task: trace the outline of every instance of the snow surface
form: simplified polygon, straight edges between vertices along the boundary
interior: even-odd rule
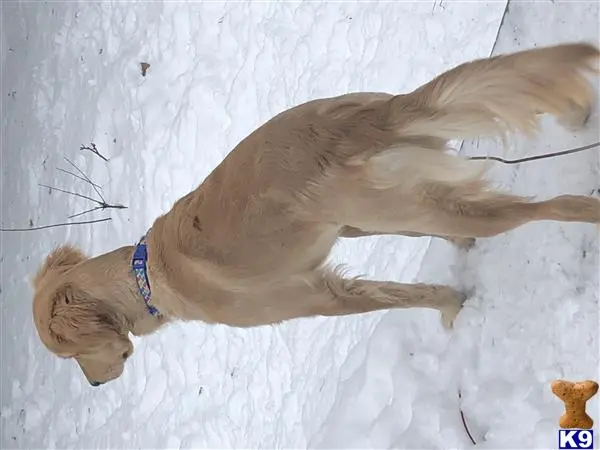
[[[305,100],[359,90],[398,92],[409,90],[455,64],[491,53],[499,52],[574,39],[599,40],[597,2],[512,2],[502,23],[506,2],[442,2],[430,3],[251,3],[2,3],[2,158],[1,227],[28,227],[55,223],[92,206],[88,201],[38,187],[39,182],[94,196],[90,187],[55,168],[69,168],[63,157],[71,158],[102,186],[107,201],[126,205],[129,209],[98,212],[80,218],[113,217],[111,222],[18,233],[1,233],[1,448],[471,448],[460,418],[458,388],[463,392],[462,407],[479,448],[554,448],[561,405],[548,388],[554,377],[598,379],[598,235],[593,225],[530,224],[505,235],[481,241],[469,254],[458,253],[444,241],[387,237],[342,241],[331,258],[375,279],[444,281],[475,290],[451,334],[442,330],[437,313],[427,310],[381,312],[352,317],[299,320],[275,327],[240,330],[198,323],[173,325],[150,337],[135,340],[136,350],[120,380],[91,389],[74,363],[53,357],[39,342],[32,322],[30,278],[50,249],[69,240],[93,255],[137,240],[154,219],[200,182],[242,138],[273,115]],[[499,185],[521,194],[548,196],[565,192],[588,194],[599,187],[598,152],[587,153],[516,167],[498,167],[493,174]],[[540,139],[518,142],[508,154],[533,154],[598,141],[598,111],[584,132],[567,132],[548,120]],[[499,149],[483,143],[465,143],[462,152],[473,154],[494,153]],[[78,147],[92,142],[111,160],[107,163]],[[597,397],[591,401],[589,410],[599,422]],[[139,62],[151,63],[145,78],[141,76]]]

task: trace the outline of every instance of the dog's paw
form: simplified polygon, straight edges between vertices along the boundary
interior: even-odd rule
[[[449,296],[448,301],[439,308],[441,315],[441,321],[443,326],[447,331],[453,328],[455,320],[462,308],[464,304],[468,297],[465,293],[454,290],[452,290],[453,292],[451,296]]]
[[[469,250],[475,246],[476,240],[475,238],[452,238],[450,239],[454,246],[460,250],[464,251],[468,251]]]
[[[454,322],[459,313],[462,308],[462,304],[461,306],[448,306],[441,309],[441,321],[444,329],[449,330],[453,329]]]

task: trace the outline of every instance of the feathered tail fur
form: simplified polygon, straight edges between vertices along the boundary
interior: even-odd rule
[[[368,168],[372,182],[377,188],[384,189],[398,184],[400,171],[405,183],[411,178],[458,185],[480,180],[491,163],[484,161],[472,161],[442,153],[438,150],[412,145],[410,141],[428,139],[445,141],[478,137],[500,137],[503,141],[508,133],[518,131],[531,135],[538,131],[539,114],[546,113],[554,115],[564,123],[584,122],[591,109],[595,92],[585,74],[598,73],[593,64],[600,54],[596,47],[582,42],[535,49],[464,63],[442,74],[410,93],[391,97],[386,106],[388,124],[397,134],[399,145],[370,157]]]
[[[532,134],[538,130],[539,113],[548,113],[560,118],[590,110],[594,95],[593,89],[585,73],[599,73],[593,64],[600,55],[598,48],[587,43],[575,43],[535,49],[473,61],[458,66],[444,73],[407,95],[395,96],[391,101],[391,119],[396,121],[398,133],[404,136],[421,135],[433,136],[445,139],[462,139],[480,136],[495,136],[514,131]]]

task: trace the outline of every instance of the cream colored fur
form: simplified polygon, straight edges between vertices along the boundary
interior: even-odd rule
[[[148,314],[130,269],[133,245],[91,258],[68,246],[58,248],[46,260],[34,280],[33,316],[41,341],[57,356],[76,359],[90,383],[97,384],[119,377],[133,348],[127,334],[149,334],[171,320],[196,320],[239,327],[261,326],[301,317],[356,314],[383,309],[421,307],[439,309],[445,325],[450,326],[466,296],[442,285],[393,283],[349,278],[324,264],[337,238],[380,234],[431,235],[442,237],[466,249],[479,237],[493,236],[535,220],[600,223],[600,201],[592,197],[565,195],[541,202],[492,191],[483,179],[485,164],[445,154],[447,140],[476,137],[503,137],[512,132],[536,133],[539,113],[551,113],[566,125],[583,125],[592,105],[593,92],[584,74],[593,73],[599,50],[589,44],[565,44],[470,62],[454,68],[408,94],[358,93],[308,102],[278,114],[243,140],[199,187],[181,199],[148,230],[149,274],[153,303],[163,315],[157,319]]]

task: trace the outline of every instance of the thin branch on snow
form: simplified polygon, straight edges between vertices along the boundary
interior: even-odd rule
[[[115,205],[103,203],[99,206],[70,216],[67,218],[72,218],[74,217],[83,215],[97,210],[112,209],[127,209],[127,207],[123,205],[119,204],[115,204]]]
[[[99,206],[97,207],[91,208],[82,212],[78,213],[68,216],[69,219],[81,216],[94,211],[104,209],[103,206]]]
[[[57,168],[57,170],[70,175],[83,181],[89,182],[88,181],[88,180],[68,170],[60,168]],[[100,186],[94,183],[91,185],[99,188]]]
[[[107,162],[108,162],[108,158],[107,158],[100,153],[94,143],[90,143],[90,145],[88,146],[81,145],[80,150],[86,150],[90,151],[95,154],[102,159]]]
[[[509,160],[498,157],[492,156],[472,156],[467,159],[474,160],[491,160],[505,164],[519,164],[521,163],[567,155],[581,152],[589,150],[595,148],[600,147],[600,141],[591,144],[579,147],[569,149],[561,151],[543,154],[535,156],[521,158],[519,159]]]
[[[38,184],[41,187],[61,192],[93,202],[96,206],[75,214],[68,216],[69,220],[95,211],[109,209],[126,209],[126,206],[119,204],[109,204],[100,191],[100,186],[92,181],[89,176],[72,161],[68,158],[64,157],[68,164],[72,166],[78,173],[78,174],[66,169],[57,168],[57,170],[70,175],[92,186],[92,187],[100,199],[95,198],[75,192],[60,188],[43,184]],[[30,220],[30,228],[6,228],[0,227],[0,231],[11,232],[33,231],[64,226],[90,224],[111,221],[113,218],[108,217],[104,218],[85,221],[65,222],[53,224],[34,227]],[[98,153],[94,143],[89,150],[96,153],[106,161],[108,160]]]
[[[4,228],[0,227],[0,232],[15,232],[28,231],[32,231],[50,228],[64,226],[90,224],[108,221],[113,220],[109,216],[108,218],[98,219],[86,221],[74,222],[69,222],[54,224],[35,227],[25,228]]]
[[[473,445],[477,445],[477,443],[473,438],[467,425],[464,413],[461,407],[459,407],[459,410],[463,426],[467,434]],[[460,389],[458,392],[458,396],[459,400],[462,399],[462,395]]]
[[[95,198],[74,192],[48,185],[40,184],[41,187],[43,187],[61,192],[88,200],[99,206],[90,208],[81,212],[68,216],[69,219],[81,216],[98,210],[111,209],[126,209],[126,206],[119,204],[109,204],[100,191],[100,186],[93,182],[87,174],[72,161],[66,157],[63,158],[79,173],[79,175],[70,171],[64,169],[58,168],[57,169],[85,182],[92,186],[92,187],[100,199]]]
[[[92,201],[101,205],[103,203],[91,197],[76,193],[66,190],[43,184],[37,184],[41,187],[47,188],[51,190],[55,190],[59,192],[67,193],[67,194],[85,199]]]
[[[123,205],[119,204],[109,204],[104,200],[100,200],[87,196],[59,188],[42,184],[39,184],[39,186],[65,193],[74,196],[86,199],[91,201],[97,204],[98,206],[84,211],[67,217],[71,218],[83,215],[97,210],[112,209],[126,209],[127,207]]]
[[[95,191],[104,203],[106,203],[105,199],[102,195],[99,190],[99,186],[98,186],[94,183],[92,181],[83,170],[82,170],[74,163],[69,159],[65,157],[63,158],[80,173],[83,178],[93,187]]]

